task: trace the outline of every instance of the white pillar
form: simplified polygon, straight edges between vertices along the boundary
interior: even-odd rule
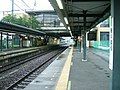
[[[110,40],[109,38],[110,42],[109,46],[110,44],[110,49],[108,50],[110,50],[109,63],[109,67],[112,71],[113,67],[113,33],[114,35],[113,31],[114,33],[113,28],[113,17],[111,15],[110,20]]]

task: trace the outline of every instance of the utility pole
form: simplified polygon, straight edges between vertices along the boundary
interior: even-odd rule
[[[14,15],[13,17],[14,13],[14,0],[12,0],[12,22],[14,19]]]

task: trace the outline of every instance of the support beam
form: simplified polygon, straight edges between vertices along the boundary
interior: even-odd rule
[[[114,40],[113,45],[113,73],[112,77],[113,75],[112,80],[112,90],[120,90],[120,9],[119,11],[120,7],[120,0],[111,0],[111,4],[112,8],[111,7],[112,11],[111,10],[113,19],[113,25],[114,35],[113,35],[114,37],[113,42]]]
[[[88,11],[83,11],[84,17],[83,19],[84,23],[83,31],[84,29],[83,34],[83,57],[82,61],[87,61],[86,56],[86,12]]]
[[[71,17],[84,17],[84,14],[79,14],[75,13],[77,14],[69,13],[68,16]],[[103,15],[101,14],[86,14],[86,17],[101,17]]]
[[[70,24],[73,23],[80,23],[80,24],[85,22],[79,21],[75,21],[73,22],[69,22]],[[94,23],[96,22],[92,22],[88,21],[88,22],[85,23]]]
[[[46,33],[46,35],[50,36],[59,37],[63,36],[66,37],[70,37],[70,33],[54,33],[50,32],[52,33]]]
[[[97,17],[95,21],[94,20],[94,24],[93,22],[90,27],[93,28],[98,24],[106,19],[110,16],[110,12],[111,6],[110,4],[104,11],[105,12],[103,12],[101,17]]]
[[[74,24],[70,25],[69,23],[69,26],[75,27],[79,27],[78,26],[78,24]],[[84,26],[83,25],[79,25],[82,29]],[[87,25],[86,28],[90,28],[90,25]]]
[[[110,1],[110,0],[72,0],[72,2],[103,2],[103,1]],[[71,0],[67,0],[67,1],[71,1]],[[66,1],[66,0],[65,0]]]
[[[57,31],[55,32],[59,31],[64,32],[62,31],[67,32],[67,30],[63,29],[51,29],[53,30],[49,29],[45,30],[47,29],[42,29],[38,31],[40,31],[45,32],[43,31],[48,32],[50,32],[54,31],[52,32]]]

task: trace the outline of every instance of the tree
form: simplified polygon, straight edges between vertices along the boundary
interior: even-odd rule
[[[40,24],[36,19],[36,17],[32,16],[28,17],[24,15],[23,17],[18,17],[15,15],[13,15],[13,16],[9,14],[9,15],[4,17],[1,21],[12,22],[10,23],[16,24],[30,28],[36,29],[40,29],[39,23]]]

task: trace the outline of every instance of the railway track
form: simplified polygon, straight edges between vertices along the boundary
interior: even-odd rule
[[[9,62],[6,62],[7,61],[7,59],[6,60],[2,60],[2,62],[0,62],[0,73],[7,71],[8,70],[12,69],[13,68],[24,63],[29,61],[39,56],[41,56],[55,49],[55,48],[47,48],[45,49],[43,48],[43,49],[39,49],[37,48],[37,50],[34,50],[34,52],[33,51],[29,51],[29,53],[28,52],[27,53],[25,52],[25,53],[23,53],[21,55],[19,55],[17,57],[10,57],[8,58],[9,59]],[[6,63],[3,63],[3,62],[6,62]],[[20,57],[18,58],[18,57]],[[13,55],[14,56],[14,55]],[[14,59],[13,59],[14,58]]]
[[[0,79],[0,90],[12,90],[16,89],[15,90],[19,88],[24,88],[30,81],[31,83],[31,80],[35,78],[43,69],[44,71],[44,68],[50,64],[56,56],[60,54],[60,53],[66,49],[66,47],[63,48],[63,47],[60,48],[55,50],[51,52],[45,54],[39,57],[37,55],[37,58],[35,58],[32,60],[31,60],[25,64],[20,68],[15,70],[4,77]]]
[[[2,73],[15,67],[27,62],[33,59],[39,57],[37,56],[41,56],[45,54],[46,54],[52,50],[50,50],[46,52],[41,52],[34,56],[27,58],[23,59],[25,60],[20,60],[12,63],[6,64],[8,65],[2,65],[4,66],[0,67],[0,73]]]

